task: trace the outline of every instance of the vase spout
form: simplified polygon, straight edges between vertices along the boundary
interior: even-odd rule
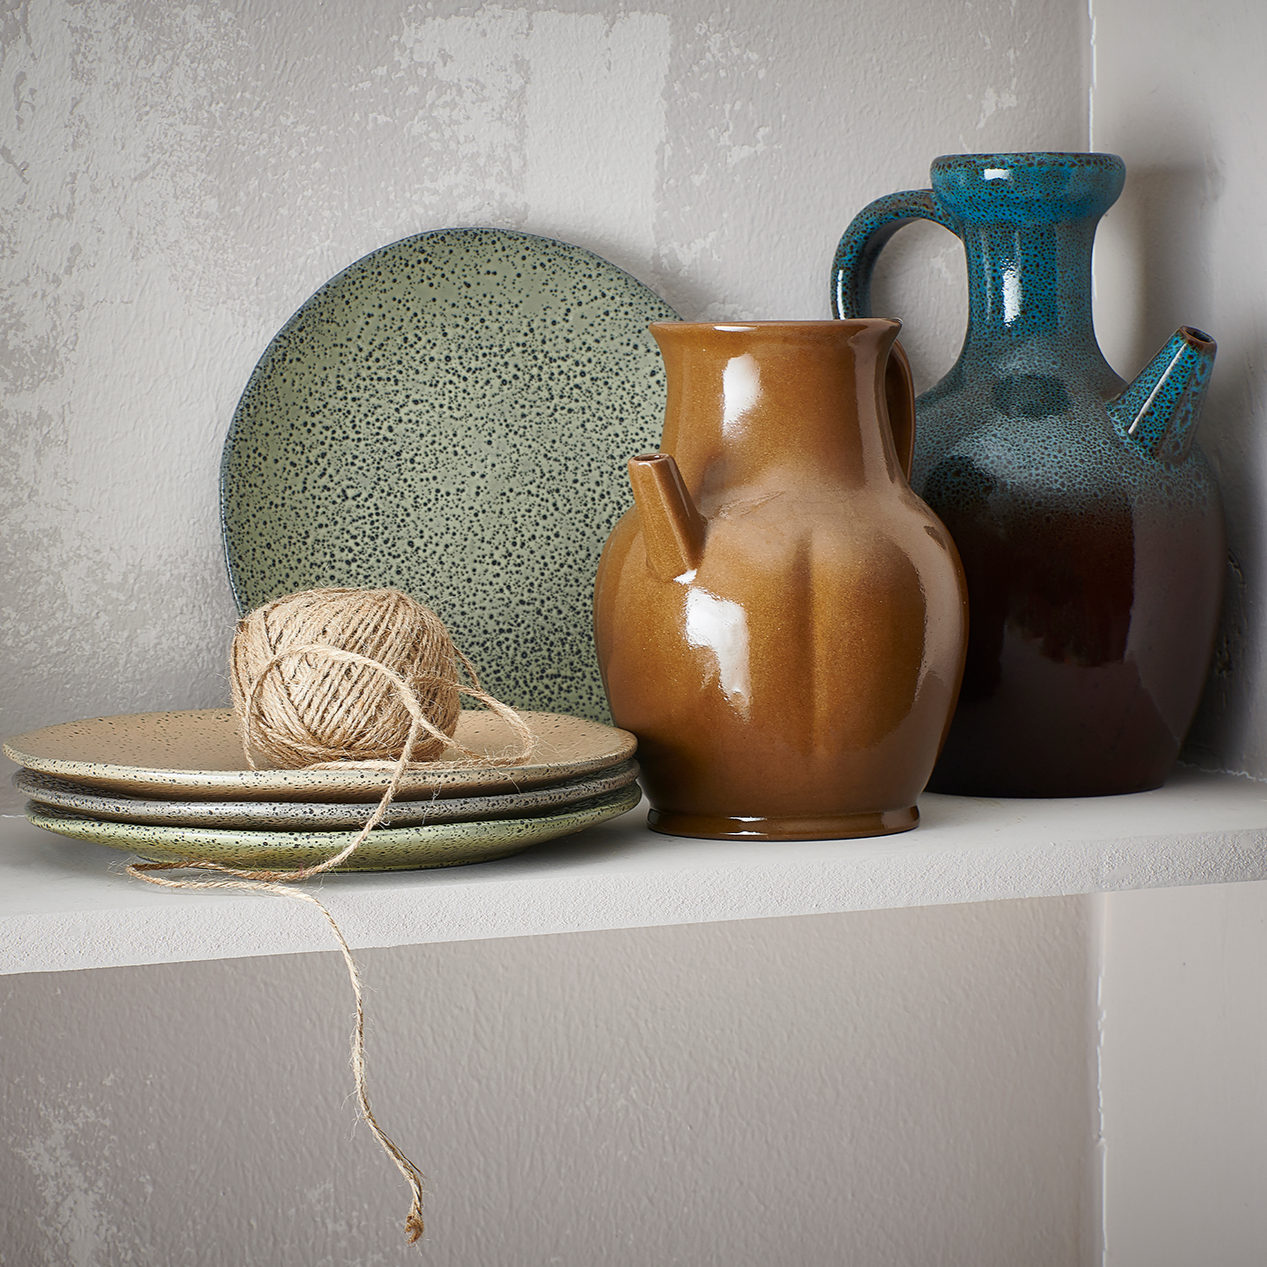
[[[641,454],[629,460],[628,467],[634,500],[643,523],[646,558],[650,569],[660,580],[669,581],[692,574],[702,556],[706,526],[685,485],[675,459],[669,453]]]
[[[1108,415],[1123,443],[1148,457],[1171,463],[1183,461],[1190,450],[1203,405],[1216,352],[1216,342],[1200,330],[1182,326],[1140,373],[1120,394],[1107,402]]]

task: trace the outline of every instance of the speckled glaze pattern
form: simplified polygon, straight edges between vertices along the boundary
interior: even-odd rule
[[[523,233],[473,227],[417,235],[375,251],[336,276],[308,300],[275,337],[247,384],[226,438],[222,462],[222,514],[225,552],[232,588],[243,612],[290,592],[325,586],[397,587],[436,609],[494,697],[516,706],[609,721],[593,648],[588,608],[602,541],[630,501],[618,464],[655,441],[664,404],[664,377],[647,324],[676,316],[661,299],[630,275],[582,248]]]
[[[637,736],[652,827],[667,834],[726,839],[818,839],[883,835],[917,826],[916,802],[936,759],[959,687],[966,637],[966,589],[950,536],[905,480],[914,405],[908,365],[894,342],[899,323],[878,320],[655,325],[670,379],[661,453],[637,456],[629,464],[636,506],[617,526],[602,556],[595,595],[596,642],[614,717]]]
[[[360,828],[377,807],[374,802],[346,804],[319,802],[226,802],[182,800],[164,801],[105,794],[85,785],[22,769],[13,776],[13,785],[33,802],[71,812],[77,816],[128,823],[277,831],[334,830]],[[382,821],[388,827],[519,817],[557,809],[627,786],[637,778],[638,764],[630,760],[599,774],[538,788],[474,797],[437,798],[392,801]]]
[[[8,739],[3,752],[19,765],[38,772],[128,796],[229,801],[377,801],[390,779],[390,771],[362,769],[250,769],[246,764],[235,714],[226,708],[122,715],[62,723]],[[399,800],[485,795],[545,786],[613,767],[633,757],[637,739],[627,732],[600,723],[565,715],[529,712],[523,715],[539,741],[532,762],[519,766],[495,767],[423,768],[405,773],[396,796]],[[454,737],[467,748],[490,755],[515,750],[517,741],[506,722],[484,710],[463,710]]]
[[[559,810],[521,817],[420,826],[375,828],[341,871],[409,870],[470,864],[510,856],[535,844],[581,831],[633,809],[642,795],[635,783]],[[335,854],[355,838],[356,832],[325,831],[307,832],[233,830],[103,821],[84,817],[50,806],[27,802],[26,816],[34,825],[70,838],[109,846],[154,861],[201,859],[233,868],[287,870],[313,865]]]
[[[1104,362],[1091,325],[1091,254],[1097,222],[1123,189],[1124,163],[1115,155],[1033,153],[943,156],[932,164],[931,189],[889,195],[864,208],[843,235],[832,270],[833,309],[841,318],[869,314],[871,271],[881,247],[903,223],[931,218],[963,239],[968,272],[969,320],[961,356],[945,377],[917,400],[917,441],[911,483],[951,530],[968,577],[971,616],[968,658],[957,712],[929,789],[989,796],[1065,796],[1138,791],[1164,783],[1195,712],[1211,655],[1220,604],[1225,548],[1221,502],[1214,474],[1193,439],[1214,358],[1215,345],[1203,332],[1183,327],[1129,386]]]

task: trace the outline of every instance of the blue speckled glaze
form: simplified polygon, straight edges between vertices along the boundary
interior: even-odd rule
[[[870,316],[870,275],[882,245],[906,222],[930,218],[963,241],[969,284],[969,317],[962,353],[945,377],[919,398],[912,485],[949,527],[965,565],[970,595],[970,643],[959,705],[930,788],[979,795],[1059,796],[1126,792],[1157,786],[1167,777],[1195,711],[1213,647],[1225,555],[1222,511],[1215,477],[1193,439],[1214,358],[1214,343],[1199,331],[1182,328],[1129,386],[1108,366],[1095,340],[1091,312],[1091,257],[1097,222],[1122,191],[1125,165],[1110,154],[1027,153],[942,156],[932,163],[931,189],[892,194],[865,207],[842,236],[833,269],[833,311],[839,317]]]

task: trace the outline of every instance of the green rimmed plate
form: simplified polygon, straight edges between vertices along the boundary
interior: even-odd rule
[[[397,587],[436,609],[494,697],[516,706],[609,721],[591,635],[592,588],[600,551],[617,518],[631,504],[625,461],[660,442],[665,400],[663,365],[646,326],[677,315],[641,282],[589,251],[542,237],[494,229],[450,229],[414,236],[375,251],[336,276],[308,300],[275,337],[247,384],[226,439],[222,462],[222,518],[228,575],[243,612],[283,594],[321,586]]]
[[[636,783],[560,810],[515,818],[421,826],[374,829],[341,871],[409,870],[469,864],[508,856],[539,843],[584,830],[634,808],[642,795]],[[105,845],[154,861],[208,861],[239,869],[294,870],[331,857],[355,838],[356,832],[304,832],[235,830],[114,822],[84,818],[64,810],[29,802],[25,814],[34,825],[73,839]]]

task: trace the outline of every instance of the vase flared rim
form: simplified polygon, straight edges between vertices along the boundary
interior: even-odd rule
[[[1104,152],[1073,152],[1035,151],[1032,152],[942,154],[934,159],[932,165],[933,170],[986,168],[990,167],[1009,168],[1021,167],[1034,168],[1065,168],[1079,166],[1107,168],[1124,168],[1124,163],[1120,155]]]

